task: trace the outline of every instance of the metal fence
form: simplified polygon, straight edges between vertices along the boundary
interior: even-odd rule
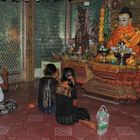
[[[0,63],[1,67],[7,66],[6,67],[8,68],[9,72],[9,82],[18,81],[22,80],[22,76],[21,75],[23,68],[23,40],[22,35],[23,31],[22,27],[22,2],[17,3],[10,1],[0,1],[0,18],[1,16],[0,25]]]

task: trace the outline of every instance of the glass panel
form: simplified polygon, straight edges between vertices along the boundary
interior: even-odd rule
[[[61,49],[65,44],[65,35],[66,9],[66,0],[62,0],[60,1],[44,1],[36,2],[35,7],[35,68],[40,68],[41,66],[41,61],[49,59],[52,55],[52,53],[50,52],[59,53]]]

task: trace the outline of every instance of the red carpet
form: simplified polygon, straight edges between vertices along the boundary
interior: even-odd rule
[[[82,89],[78,88],[79,106],[86,107],[89,111],[91,115],[91,119],[95,121],[95,116],[101,104],[105,104],[107,107],[110,114],[110,121],[109,128],[106,134],[102,136],[97,135],[95,130],[88,127],[80,123],[76,123],[70,126],[59,125],[55,120],[54,115],[48,115],[44,114],[38,110],[36,102],[37,98],[38,82],[32,82],[28,83],[24,83],[20,84],[14,90],[13,88],[7,93],[5,93],[5,98],[11,98],[17,100],[18,107],[15,111],[10,113],[7,115],[0,116],[0,140],[140,140],[140,104],[129,104],[115,105],[95,100],[87,98],[81,95],[85,92]]]

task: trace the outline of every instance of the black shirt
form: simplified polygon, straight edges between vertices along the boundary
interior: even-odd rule
[[[62,93],[57,93],[55,97],[56,97],[56,115],[59,116],[64,116],[62,117],[67,116],[69,116],[73,111],[73,100],[76,99],[77,99],[77,92],[76,87],[72,87],[74,88],[70,88],[68,92],[71,92],[67,94],[69,95],[65,95]]]

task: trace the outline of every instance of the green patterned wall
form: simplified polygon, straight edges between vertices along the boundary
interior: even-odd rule
[[[60,52],[61,48],[64,46],[65,42],[65,34],[66,10],[66,0],[62,0],[60,1],[54,1],[50,2],[44,1],[36,2],[35,9],[35,68],[37,68],[41,67],[41,60],[46,60],[50,58],[52,56],[51,51],[52,51],[56,53]]]

